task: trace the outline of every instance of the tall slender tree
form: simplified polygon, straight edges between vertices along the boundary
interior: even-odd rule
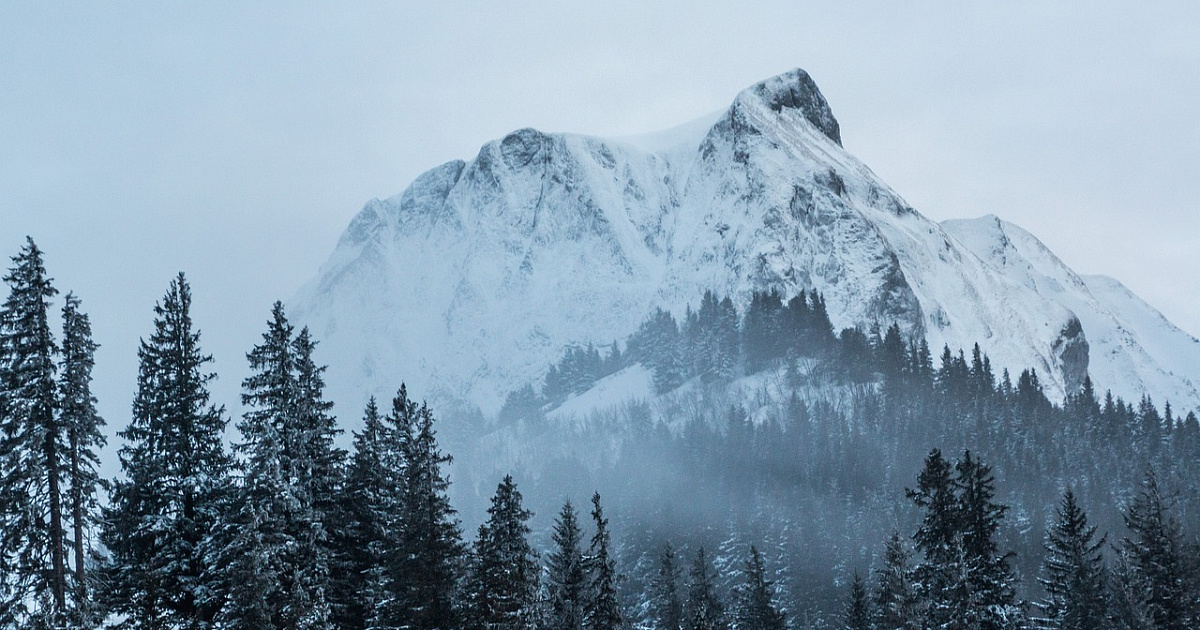
[[[872,616],[870,608],[870,600],[864,580],[856,573],[851,584],[851,588],[843,616],[843,627],[847,630],[872,630]]]
[[[910,565],[910,553],[905,547],[898,532],[893,532],[885,547],[882,566],[876,571],[876,584],[874,601],[875,616],[874,625],[879,630],[919,630],[919,619],[916,594],[912,582],[912,569]]]
[[[584,627],[590,630],[615,630],[624,626],[624,618],[620,605],[617,589],[618,578],[615,559],[612,555],[608,521],[604,516],[599,492],[593,494],[591,501],[593,508],[591,514],[595,528],[595,532],[590,542],[588,555],[585,560],[588,576],[588,596],[586,600]]]
[[[523,507],[521,494],[517,489],[511,475],[507,475],[498,486],[488,511],[488,520],[481,525],[475,545],[468,590],[470,610],[468,626],[480,630],[520,630],[534,627],[537,618],[539,565],[536,553],[528,542],[530,512]]]
[[[1096,526],[1089,526],[1086,514],[1078,504],[1073,491],[1068,487],[1057,509],[1055,519],[1046,534],[1043,575],[1039,580],[1046,592],[1046,597],[1038,606],[1044,616],[1036,621],[1043,627],[1061,630],[1083,630],[1101,627],[1106,617],[1105,576],[1102,550],[1106,542],[1105,537],[1096,537]]]
[[[706,556],[704,548],[698,550],[689,575],[688,595],[686,600],[684,626],[685,630],[725,630],[728,626],[724,606],[716,593],[714,570]]]
[[[650,611],[654,625],[657,630],[681,630],[683,618],[682,603],[680,599],[679,590],[680,571],[676,563],[676,555],[672,546],[668,542],[664,547],[660,555],[658,572],[651,585],[650,602]]]
[[[582,630],[584,621],[587,589],[586,574],[582,549],[582,534],[574,507],[568,499],[564,504],[555,522],[552,536],[554,547],[548,556],[547,581],[550,609],[548,616],[548,625],[551,630]]]
[[[73,294],[67,294],[62,312],[63,332],[61,369],[59,384],[61,417],[68,437],[69,459],[68,495],[73,533],[72,623],[78,627],[92,627],[98,623],[96,606],[93,600],[95,578],[89,570],[91,543],[94,531],[99,522],[99,507],[98,492],[103,484],[97,472],[99,464],[98,451],[107,441],[101,430],[105,423],[96,410],[97,402],[91,391],[92,371],[94,364],[94,353],[98,346],[92,339],[90,321],[87,315],[79,310],[80,302]]]
[[[773,584],[767,580],[763,558],[755,546],[750,547],[750,556],[743,571],[743,582],[737,591],[735,597],[735,615],[738,630],[785,630],[787,626],[785,616],[776,604]]]
[[[155,305],[154,333],[140,344],[138,382],[131,423],[120,434],[126,442],[119,453],[124,478],[115,482],[101,538],[111,555],[109,599],[124,628],[205,628],[220,606],[215,559],[204,547],[214,534],[228,498],[231,459],[224,449],[225,411],[211,404],[208,385],[217,376],[205,370],[213,358],[200,349],[200,336],[191,319],[191,290],[182,272],[170,284],[164,298]]]
[[[56,379],[58,349],[47,318],[51,299],[57,292],[45,270],[42,253],[30,237],[13,260],[13,265],[3,279],[11,290],[0,311],[0,495],[0,613],[0,622],[62,626],[67,614],[66,532],[63,515],[64,484],[68,448],[58,409],[58,391]]]

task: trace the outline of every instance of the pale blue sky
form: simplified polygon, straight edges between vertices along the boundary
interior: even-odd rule
[[[287,299],[323,262],[350,218],[370,198],[398,194],[417,173],[449,159],[472,157],[484,142],[521,126],[613,136],[663,129],[725,107],[741,88],[798,65],[812,73],[842,124],[844,143],[925,215],[938,219],[996,214],[1029,229],[1079,272],[1116,276],[1186,330],[1200,335],[1200,43],[1200,4],[1193,2],[1061,3],[816,2],[608,2],[267,3],[225,2],[86,3],[6,2],[0,5],[0,253],[10,257],[29,233],[41,244],[58,287],[78,291],[103,346],[96,381],[104,412],[116,426],[124,426],[134,386],[136,338],[149,333],[153,304],[178,269],[190,274],[195,292],[195,317],[223,376],[217,398],[234,408],[246,350],[257,340],[274,299]]]

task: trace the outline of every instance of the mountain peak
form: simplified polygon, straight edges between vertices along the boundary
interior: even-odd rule
[[[804,118],[831,140],[841,146],[840,127],[826,100],[809,74],[802,69],[798,68],[762,81],[745,90],[740,96],[751,96],[764,102],[772,111],[779,112],[785,109],[793,109],[799,111]]]

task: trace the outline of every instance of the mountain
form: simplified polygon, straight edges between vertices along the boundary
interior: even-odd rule
[[[1078,277],[1027,232],[992,218],[938,225],[920,214],[842,146],[838,121],[810,76],[796,69],[745,89],[721,113],[660,134],[614,139],[522,129],[484,145],[472,161],[452,161],[426,172],[395,198],[370,201],[352,221],[326,264],[289,304],[293,318],[309,325],[322,344],[331,393],[345,414],[362,406],[368,394],[387,396],[402,381],[431,399],[495,413],[510,391],[540,378],[567,346],[623,340],[658,305],[680,314],[709,288],[745,306],[752,291],[776,288],[786,297],[813,287],[824,295],[835,328],[898,324],[907,335],[923,335],[936,353],[943,345],[969,350],[977,341],[998,370],[1035,368],[1052,400],[1076,389],[1090,372],[1098,387],[1135,398],[1143,392],[1188,408],[1200,402],[1192,377],[1200,378],[1200,345],[1112,280]]]

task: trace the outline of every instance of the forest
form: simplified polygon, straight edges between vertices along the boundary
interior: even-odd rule
[[[920,338],[907,339],[897,325],[834,331],[819,293],[756,293],[741,314],[730,298],[708,293],[681,320],[659,309],[624,343],[569,349],[541,383],[513,392],[498,418],[470,421],[459,463],[438,444],[440,421],[401,384],[391,401],[365,400],[358,431],[344,437],[326,395],[316,339],[275,303],[259,343],[250,350],[234,444],[225,439],[230,414],[210,399],[213,374],[191,315],[191,290],[181,273],[154,307],[154,328],[138,347],[137,393],[116,447],[122,474],[109,481],[96,472],[107,434],[90,385],[96,345],[80,299],[69,292],[62,301],[59,333],[51,325],[56,289],[31,238],[3,277],[10,293],[0,309],[0,624],[12,628],[481,629],[485,628],[706,630],[992,628],[1192,628],[1200,624],[1200,422],[1145,397],[1133,404],[1095,391],[1089,379],[1060,405],[1047,400],[1035,370],[995,375],[986,354],[943,348],[937,361]],[[554,409],[599,381],[637,365],[650,370],[657,396],[575,424],[555,422]],[[468,535],[451,498],[450,467],[491,494],[476,532]],[[487,445],[503,438],[546,448],[539,462],[486,467]]]

